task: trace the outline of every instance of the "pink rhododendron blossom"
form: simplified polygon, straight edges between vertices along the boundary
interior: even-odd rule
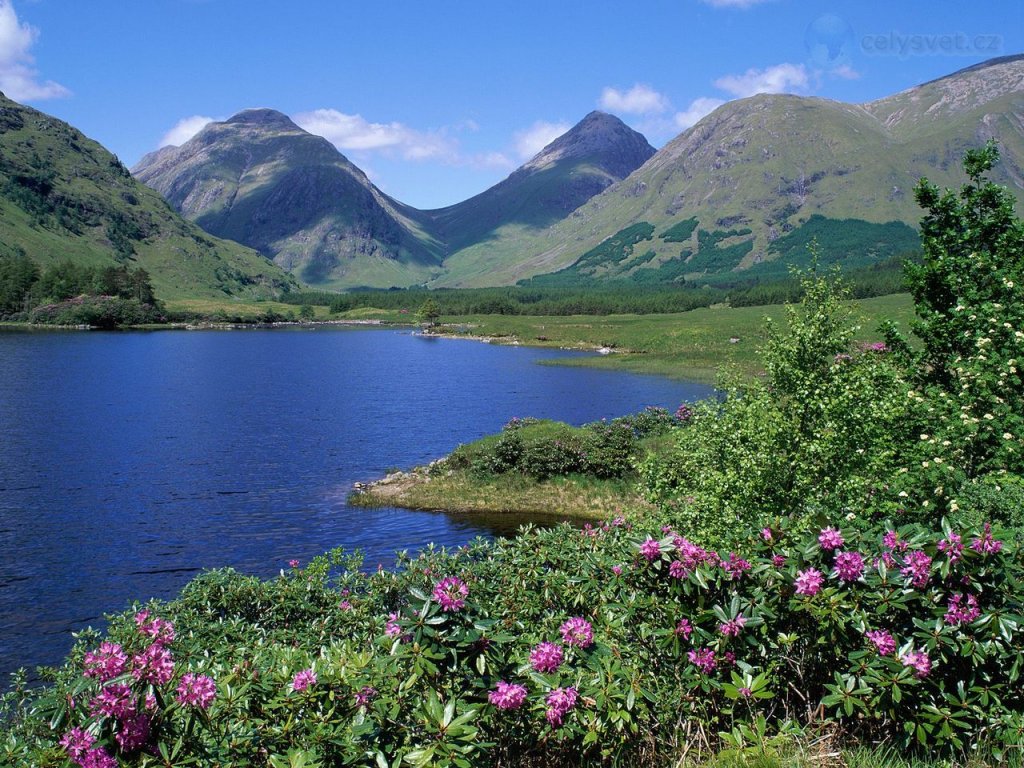
[[[723,636],[730,637],[734,637],[738,636],[748,619],[740,614],[734,618],[727,621],[719,626],[719,631]]]
[[[351,602],[347,600],[340,601],[338,606],[340,610],[346,612],[351,611],[353,607]]]
[[[811,597],[817,594],[820,590],[824,581],[823,573],[816,569],[809,569],[798,572],[795,582],[795,590],[796,594]]]
[[[848,582],[857,581],[863,574],[865,565],[863,556],[859,552],[853,551],[844,551],[837,554],[835,560],[835,566],[836,574],[841,581]]]
[[[300,561],[297,559],[292,559],[288,561],[289,568],[296,569],[300,566]]]
[[[94,677],[101,682],[106,682],[124,673],[127,667],[128,658],[121,645],[111,642],[103,642],[96,651],[87,652],[84,659],[84,677]]]
[[[620,576],[622,574],[623,570],[621,566],[620,565],[616,565],[612,567],[612,572],[613,572],[615,576]]]
[[[883,544],[888,550],[893,551],[901,552],[906,550],[908,546],[907,542],[901,539],[899,533],[896,531],[891,529],[886,532],[883,538]]]
[[[150,717],[144,713],[132,712],[118,722],[115,738],[122,751],[128,753],[138,750],[145,745],[149,738],[151,723]]]
[[[920,678],[924,678],[929,675],[932,667],[932,663],[928,655],[925,651],[908,651],[902,656],[901,661],[904,666],[908,666],[913,668],[915,677]]]
[[[777,554],[772,556],[772,562],[775,567],[780,567],[784,566],[786,562],[786,559],[783,555]]]
[[[728,561],[723,563],[722,567],[732,580],[737,580],[747,571],[751,570],[751,564],[732,551],[729,556]]]
[[[355,703],[357,707],[363,707],[368,705],[369,703],[378,693],[377,689],[371,686],[363,686],[354,696]]]
[[[693,627],[688,619],[682,617],[679,621],[674,631],[675,635],[681,636],[685,639],[689,639],[693,631]]]
[[[680,536],[676,536],[673,542],[683,566],[687,573],[694,571],[699,566],[703,564],[716,565],[720,562],[718,555],[699,546]]]
[[[132,675],[138,680],[151,683],[155,685],[163,685],[170,681],[173,675],[174,665],[173,657],[170,651],[159,643],[155,641],[143,652],[132,657]]]
[[[904,566],[900,569],[900,573],[909,579],[914,586],[920,589],[926,585],[930,577],[932,558],[924,552],[920,550],[914,550],[907,553],[904,557]]]
[[[149,620],[149,611],[141,611],[135,615],[135,622],[140,633],[152,639],[154,644],[162,645],[166,645],[174,641],[175,635],[175,630],[172,622],[158,617]]]
[[[316,674],[313,669],[309,668],[297,672],[293,677],[291,684],[292,690],[298,692],[304,691],[314,686],[319,682]]]
[[[84,754],[77,763],[82,768],[118,768],[119,765],[117,759],[110,754],[102,747],[93,747]]]
[[[937,545],[937,549],[946,555],[950,563],[954,563],[962,558],[964,548],[961,536],[952,532],[944,539],[939,541]]]
[[[979,618],[981,613],[976,596],[972,594],[965,595],[960,592],[950,597],[946,614],[945,619],[949,624],[958,625],[972,622]]]
[[[874,645],[879,655],[885,656],[894,654],[896,650],[896,644],[894,639],[890,633],[884,630],[872,630],[865,633],[866,638]]]
[[[552,727],[559,727],[563,724],[564,716],[575,707],[578,699],[578,691],[573,687],[553,689],[548,695],[546,701],[548,708],[546,712],[546,718]]]
[[[433,597],[439,604],[442,610],[446,612],[455,612],[465,607],[465,600],[469,592],[467,585],[455,576],[450,576],[443,579],[434,586]]]
[[[684,564],[678,560],[673,560],[669,567],[669,574],[672,578],[679,579],[686,578],[692,571],[687,570]]]
[[[401,634],[401,628],[398,622],[401,615],[397,612],[393,612],[388,615],[388,618],[385,627],[385,634],[389,637],[396,637]]]
[[[81,757],[92,747],[96,740],[95,736],[81,728],[76,727],[65,733],[59,742],[60,745],[71,760],[75,762],[79,762]]]
[[[688,653],[688,658],[691,663],[706,674],[711,672],[716,668],[717,662],[713,648],[705,647],[705,648],[690,650]]]
[[[176,696],[177,700],[182,706],[207,710],[215,698],[217,690],[215,681],[209,676],[191,673],[185,673],[179,683]]]
[[[571,646],[576,646],[580,648],[586,648],[593,644],[594,637],[591,624],[581,617],[572,617],[560,626],[560,631],[564,643]]]
[[[542,673],[548,673],[556,671],[563,661],[564,657],[562,648],[557,644],[549,642],[542,642],[532,649],[529,657],[531,666],[536,671]]]
[[[660,558],[661,554],[660,543],[656,540],[648,537],[640,546],[640,553],[648,562],[652,562],[655,560]]]
[[[525,702],[527,695],[527,690],[523,685],[510,683],[503,681],[499,681],[495,690],[489,692],[488,697],[489,702],[494,706],[500,709],[508,710],[517,709]]]
[[[747,687],[740,687],[737,692],[740,697],[745,698],[749,698],[752,696],[752,692],[751,688]]]
[[[822,549],[829,551],[838,549],[844,545],[845,541],[841,533],[838,529],[827,527],[821,531],[818,537],[819,544]]]
[[[1003,542],[994,539],[991,532],[991,525],[987,522],[984,524],[982,536],[975,538],[970,547],[975,551],[984,554],[990,554],[997,553],[1003,548]]]
[[[98,695],[93,698],[89,705],[90,712],[95,716],[101,716],[112,717],[120,719],[125,717],[135,709],[130,687],[122,683],[114,683],[103,688]]]
[[[773,534],[770,528],[766,527],[761,530],[761,537],[765,542],[770,543],[773,541]]]

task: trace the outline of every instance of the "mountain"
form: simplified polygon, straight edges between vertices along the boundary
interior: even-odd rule
[[[594,110],[503,181],[470,199],[446,208],[427,212],[451,255],[444,262],[445,273],[434,285],[457,285],[464,280],[485,279],[494,265],[515,257],[521,234],[539,230],[565,218],[589,199],[630,174],[656,153],[643,136],[612,115]]]
[[[282,113],[268,109],[248,109],[223,122],[213,122],[180,147],[166,147],[144,157],[132,171],[138,179],[162,194],[175,209],[210,233],[251,246],[306,282],[331,287],[362,285],[387,286],[421,283],[438,271],[444,248],[427,229],[431,218],[386,196],[327,140],[305,132]]]
[[[295,280],[253,250],[215,238],[179,216],[157,194],[134,179],[116,157],[66,123],[0,95],[0,257],[25,254],[42,266],[67,258],[91,266],[129,265],[147,269],[158,298],[239,295],[267,298],[296,285]]]
[[[663,282],[682,279],[724,282],[772,274],[785,275],[785,262],[806,260],[806,244],[816,238],[824,260],[856,266],[870,264],[917,246],[915,227],[921,214],[913,198],[913,187],[922,175],[941,186],[959,187],[963,182],[962,152],[996,138],[1003,158],[992,176],[1022,198],[1024,192],[1024,55],[989,61],[863,106],[792,95],[760,95],[727,103],[669,143],[632,174],[585,203],[568,218],[521,240],[519,257],[495,266],[487,280],[500,285],[551,272],[558,274],[534,279],[541,284],[566,284],[597,279],[626,279],[637,282]]]

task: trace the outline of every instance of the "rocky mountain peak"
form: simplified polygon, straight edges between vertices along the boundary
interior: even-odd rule
[[[226,120],[225,124],[245,125],[270,129],[301,130],[288,116],[281,112],[267,108],[244,109]]]
[[[593,157],[608,171],[619,178],[625,177],[652,156],[656,150],[649,144],[644,136],[630,128],[615,116],[596,110],[587,115],[571,129],[554,140],[522,168],[530,170],[542,169],[556,162],[567,159]]]

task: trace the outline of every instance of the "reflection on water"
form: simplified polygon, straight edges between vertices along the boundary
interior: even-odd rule
[[[427,463],[462,443],[496,431],[513,416],[553,418],[578,424],[658,405],[671,408],[710,393],[704,386],[599,370],[535,365],[536,361],[575,353],[422,338],[393,330],[313,329],[187,332],[65,333],[0,332],[0,552],[0,675],[22,666],[58,663],[71,646],[70,634],[137,600],[172,596],[200,570],[227,565],[265,577],[277,573],[292,557],[304,561],[336,546],[364,551],[368,567],[391,563],[397,550],[415,551],[428,542],[456,547],[476,537],[515,533],[521,519],[349,507],[345,499],[354,482],[376,479],[389,469]]]

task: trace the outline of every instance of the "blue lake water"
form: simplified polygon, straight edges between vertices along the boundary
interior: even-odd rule
[[[104,614],[124,609],[134,600],[172,596],[201,569],[228,566],[266,577],[276,573],[293,557],[303,562],[336,546],[364,550],[368,566],[392,563],[395,550],[416,550],[429,542],[457,546],[479,536],[511,533],[520,520],[505,522],[395,509],[365,510],[345,503],[354,482],[374,480],[391,468],[423,464],[468,441],[496,431],[513,416],[536,416],[580,424],[657,405],[670,408],[711,394],[707,386],[624,373],[536,364],[577,353],[425,338],[403,331],[335,328],[180,332],[176,331],[107,333],[0,331],[0,690],[14,668],[59,663],[72,645],[71,631],[102,624]]]

